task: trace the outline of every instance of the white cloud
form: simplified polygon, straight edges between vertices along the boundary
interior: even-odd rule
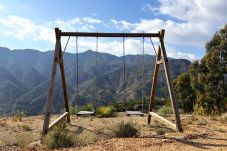
[[[124,32],[157,32],[162,28],[166,29],[165,42],[167,46],[175,46],[173,47],[167,47],[167,52],[170,57],[179,58],[186,58],[190,60],[198,59],[193,54],[180,52],[175,49],[180,45],[187,49],[187,46],[203,49],[205,44],[219,28],[225,24],[227,19],[227,1],[223,0],[219,0],[213,1],[209,0],[205,1],[201,0],[194,0],[190,1],[186,0],[160,0],[160,5],[154,9],[148,2],[144,7],[144,12],[148,10],[155,14],[167,16],[167,19],[163,19],[157,15],[151,19],[142,19],[138,22],[131,22],[124,20],[119,20],[111,19],[110,21],[104,22],[98,19],[89,17],[78,18],[73,18],[69,20],[56,19],[44,24],[38,24],[28,19],[16,16],[9,16],[4,18],[0,18],[0,26],[2,29],[3,34],[7,34],[15,37],[19,39],[31,39],[37,41],[47,41],[53,43],[55,42],[54,27],[58,27],[63,31],[95,31],[98,25]],[[114,41],[100,40],[99,48],[101,52],[108,52],[119,56],[122,55],[122,41]],[[126,44],[127,54],[137,54],[141,49],[142,45],[140,40],[136,39],[126,39]],[[81,50],[95,49],[95,41],[91,39],[80,39],[80,44]],[[146,42],[145,46],[146,50],[152,49],[150,43]],[[69,44],[69,48],[75,48],[75,43]],[[63,43],[65,43],[67,39],[62,39]],[[153,39],[156,45],[157,41]],[[152,53],[148,51],[147,53]]]
[[[226,24],[227,16],[227,0],[215,0],[217,1],[209,0],[190,0],[192,1],[184,0],[160,0],[160,5],[155,8],[148,3],[141,9],[151,11],[156,14],[163,15],[171,17],[166,20],[160,18],[148,19],[141,19],[140,22],[134,23],[126,22],[128,26],[124,26],[123,21],[111,20],[112,25],[111,27],[120,30],[124,27],[128,27],[126,29],[132,32],[156,32],[163,28],[166,29],[166,34],[165,38],[166,42],[177,45],[192,46],[196,46],[202,48],[205,44],[219,28]]]
[[[176,50],[175,49],[168,46],[166,46],[168,51],[167,52],[167,56],[173,58],[180,59],[184,58],[185,59],[189,59],[187,60],[194,61],[200,59],[193,54],[191,53],[186,53],[180,52]]]
[[[34,30],[35,28],[35,24],[30,20],[16,16],[8,16],[7,18],[1,19],[0,20],[0,25],[2,25],[8,28],[8,30],[4,33],[16,37],[20,39],[29,38],[26,36],[30,35],[28,36],[32,35],[35,36]]]
[[[89,23],[94,24],[98,24],[102,22],[101,20],[96,19],[88,17],[86,17],[82,18],[83,21]]]
[[[204,48],[206,41],[210,39],[213,34],[218,30],[218,27],[222,26],[226,23],[227,17],[227,0],[215,0],[217,1],[209,0],[190,0],[192,1],[184,0],[171,0],[173,1],[165,0],[160,0],[160,6],[156,10],[159,14],[166,15],[180,20],[184,22],[178,22],[173,20],[169,20],[165,21],[166,25],[165,27],[167,32],[167,38],[173,43],[180,44],[197,45]]]
[[[131,28],[132,32],[154,32],[158,33],[156,32],[160,31],[160,29],[164,28],[166,24],[163,20],[159,19],[142,19],[139,23],[135,23],[133,28],[132,29]]]
[[[36,41],[44,41],[51,42],[53,45],[55,42],[54,27],[58,26],[62,31],[89,31],[95,28],[94,27],[93,24],[99,24],[102,22],[98,20],[86,17],[84,18],[74,18],[70,20],[62,20],[58,19],[47,23],[42,25],[37,24],[34,22],[28,19],[16,16],[8,16],[8,17],[0,19],[0,25],[6,28],[3,33],[17,38],[22,40],[24,39],[28,39]],[[143,20],[139,23],[135,23],[135,24],[124,21],[111,20],[112,23],[116,25],[115,28],[119,29],[121,25],[126,29],[137,32],[138,31],[152,32],[157,31],[163,26],[174,24],[175,23],[169,22],[165,22],[159,19],[155,19],[153,20]],[[122,40],[117,41],[117,40],[112,41],[105,39],[100,39],[99,42],[99,51],[113,54],[119,56],[123,56],[122,44]],[[142,39],[132,39],[126,38],[125,43],[126,54],[142,54]],[[95,50],[96,43],[94,38],[80,38],[78,44],[79,42],[79,47],[80,53],[89,49]],[[170,57],[179,58],[183,57],[191,60],[195,59],[195,55],[187,54],[174,51],[169,51],[168,54]],[[150,41],[146,39],[145,46],[145,53],[155,55]],[[71,38],[67,51],[74,52],[75,46],[75,38],[73,41]],[[64,36],[62,39],[62,47],[64,47],[67,40]]]
[[[2,31],[4,35],[8,35],[17,38],[21,40],[26,39],[30,39],[36,41],[47,41],[53,43],[55,42],[54,27],[58,27],[64,31],[77,31],[75,30],[82,31],[90,31],[95,28],[92,24],[97,24],[101,23],[101,20],[96,19],[88,17],[80,18],[76,18],[69,20],[63,20],[57,19],[57,20],[42,24],[41,25],[36,23],[31,20],[21,17],[12,15],[4,18],[0,18],[0,27],[5,30],[2,30]]]
[[[103,21],[97,19],[88,17],[83,17],[85,18],[74,18],[70,20],[64,20],[58,19],[52,23],[54,25],[62,29],[62,30],[69,31],[89,31],[95,28],[94,25],[95,24],[99,24]]]

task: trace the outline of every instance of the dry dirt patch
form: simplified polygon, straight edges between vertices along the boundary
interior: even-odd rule
[[[71,122],[67,127],[76,134],[79,138],[81,140],[79,146],[60,150],[125,150],[180,150],[188,151],[186,150],[227,150],[227,123],[222,122],[218,117],[206,117],[191,115],[181,115],[184,131],[183,133],[175,132],[158,123],[153,120],[150,126],[147,125],[147,117],[133,116],[128,117],[119,113],[118,117],[108,118],[86,117],[87,118],[72,116],[71,118]],[[13,118],[0,118],[0,150],[18,150],[29,149],[25,146],[32,142],[40,140],[43,120],[43,116],[35,116],[33,117],[23,117],[21,121],[17,121]],[[139,137],[135,138],[113,138],[112,131],[117,124],[122,121],[128,121],[133,122],[140,131]],[[23,127],[23,125],[28,125],[30,130],[26,131]],[[42,150],[45,148],[37,146],[33,149]],[[172,115],[165,116],[170,120],[174,119]],[[23,138],[23,134],[31,138],[27,140]],[[53,116],[52,120],[53,120],[58,116]]]

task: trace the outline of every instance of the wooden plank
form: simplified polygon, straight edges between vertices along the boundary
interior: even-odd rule
[[[145,114],[143,112],[139,111],[127,111],[125,112],[127,116],[134,115],[138,115],[143,116]]]
[[[174,115],[175,115],[176,126],[178,130],[178,131],[182,132],[183,130],[181,123],[179,111],[176,103],[176,99],[175,94],[173,88],[173,86],[170,75],[169,63],[168,62],[165,48],[163,38],[164,40],[164,32],[166,31],[162,30],[161,29],[160,36],[160,42],[162,54],[163,59],[164,57],[165,62],[163,63],[164,67],[165,74],[167,82],[168,89],[170,97],[172,107]]]
[[[61,47],[61,46],[60,44],[59,58],[61,58],[60,64],[59,62],[61,75],[62,84],[64,99],[64,103],[66,111],[67,112],[69,112],[69,106],[68,99],[67,90],[65,77],[64,66],[63,57]],[[70,122],[70,114],[68,114],[67,118],[67,122]]]
[[[48,88],[48,93],[46,105],[44,121],[42,133],[42,138],[48,131],[49,123],[52,107],[53,95],[55,83],[56,73],[57,61],[60,49],[60,41],[59,30],[57,29],[55,29],[56,39],[55,49],[53,61],[52,65],[52,69],[51,73],[49,89]]]
[[[157,64],[161,64],[165,62],[162,60],[160,61],[156,61]]]
[[[158,75],[159,68],[160,64],[157,64],[157,60],[158,62],[161,58],[161,50],[159,45],[157,59],[155,66],[153,78],[152,85],[151,94],[149,104],[148,112],[152,111],[152,103],[153,103],[156,91],[156,86]],[[148,113],[148,123],[149,125],[151,121],[151,117]]]
[[[61,121],[68,115],[69,115],[69,112],[66,112],[63,114],[51,123],[48,128],[50,129],[55,125]]]
[[[174,131],[178,131],[178,128],[177,130],[176,125],[164,118],[157,114],[153,112],[149,112],[150,117],[151,116],[156,120],[170,128],[174,130]]]
[[[88,37],[157,37],[157,38],[161,35],[158,33],[107,33],[91,32],[61,32],[60,35],[63,36],[73,36]]]

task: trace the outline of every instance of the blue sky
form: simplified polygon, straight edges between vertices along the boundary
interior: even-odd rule
[[[163,27],[166,31],[165,42],[168,56],[175,58],[185,58],[191,60],[200,59],[205,53],[205,45],[207,41],[211,39],[214,33],[225,25],[227,18],[227,1],[223,0],[171,0],[160,0],[156,1],[146,0],[64,0],[66,1],[58,0],[0,0],[0,45],[12,49],[23,49],[28,48],[42,51],[53,50],[55,41],[54,32],[54,27],[59,27],[62,31],[107,32],[157,32]],[[122,55],[122,38],[115,39],[99,38],[99,51],[110,53],[120,56]],[[126,39],[126,50],[127,54],[138,54],[142,52],[142,39]],[[80,53],[89,49],[95,49],[95,38],[79,38],[79,45]],[[71,38],[67,51],[72,53],[75,52],[75,38]],[[145,53],[154,54],[150,42],[146,38],[145,49]],[[62,39],[63,47],[67,39]],[[154,38],[155,45],[159,44]]]

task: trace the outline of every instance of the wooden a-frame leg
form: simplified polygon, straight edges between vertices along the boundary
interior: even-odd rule
[[[69,113],[69,106],[68,99],[67,90],[65,77],[64,66],[62,52],[62,51],[60,48],[59,54],[59,58],[61,58],[61,60],[59,64],[60,66],[61,77],[63,90],[64,98],[64,103],[66,111],[67,112]],[[67,117],[67,122],[70,122],[70,114],[68,114]],[[61,49],[61,46],[60,47]]]
[[[56,73],[57,64],[57,60],[59,56],[60,46],[60,39],[57,39],[56,41],[54,57],[52,67],[50,82],[50,86],[49,86],[47,99],[45,113],[44,123],[43,125],[42,136],[44,136],[48,131],[49,124],[52,107],[53,97],[55,83]]]
[[[160,64],[157,62],[161,60],[161,51],[159,46],[158,50],[158,54],[157,55],[155,67],[154,72],[152,84],[151,94],[149,104],[148,113],[152,111],[152,103],[153,105],[156,90],[156,86],[158,75],[159,68]],[[152,115],[148,114],[148,124],[150,124],[151,120],[151,116]]]
[[[179,129],[177,130],[181,132],[183,131],[181,123],[179,111],[176,103],[176,99],[175,94],[174,92],[172,83],[170,79],[171,79],[170,76],[169,66],[168,62],[165,62],[164,64],[164,68],[167,82],[168,88],[169,93],[172,107],[173,108],[173,112],[175,116],[176,128]]]
[[[181,123],[179,111],[176,102],[177,104],[176,99],[176,97],[173,89],[173,85],[170,77],[170,72],[169,65],[166,53],[163,38],[164,40],[164,30],[161,30],[160,35],[161,35],[160,37],[160,41],[162,56],[164,59],[164,64],[163,62],[165,74],[167,82],[168,89],[170,97],[172,107],[174,115],[175,115],[176,129],[181,132],[183,131],[183,129]]]

